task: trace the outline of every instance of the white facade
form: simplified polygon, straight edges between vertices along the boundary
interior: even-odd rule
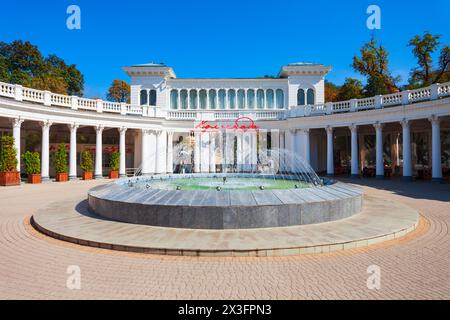
[[[373,167],[374,175],[383,176],[390,168],[400,168],[402,176],[409,177],[418,172],[420,163],[437,180],[441,179],[445,164],[438,157],[449,152],[441,139],[450,129],[450,83],[436,84],[426,88],[370,98],[332,103],[324,103],[324,78],[331,68],[318,64],[299,63],[282,67],[278,78],[246,79],[178,79],[172,68],[153,64],[123,68],[131,78],[131,104],[64,96],[0,82],[0,130],[15,135],[17,148],[22,154],[26,147],[26,132],[39,132],[42,158],[42,174],[45,179],[50,177],[50,145],[57,143],[59,134],[66,135],[70,150],[70,175],[72,179],[79,175],[78,154],[89,145],[95,150],[95,175],[99,178],[105,174],[105,149],[116,146],[121,152],[120,174],[124,176],[132,169],[139,169],[144,174],[160,174],[179,170],[178,165],[187,166],[192,172],[212,172],[229,170],[232,164],[247,172],[257,168],[261,158],[270,154],[270,150],[281,148],[301,156],[317,171],[333,175],[343,171],[335,163],[348,162],[348,172],[356,176]],[[280,171],[293,171],[295,167],[295,156],[280,155]],[[232,128],[236,120],[243,117],[253,120],[256,127],[250,130],[237,130]],[[427,142],[424,159],[417,160],[417,137]],[[218,126],[220,130],[198,130],[199,125]],[[193,156],[181,159],[178,155],[188,152]],[[86,136],[91,136],[88,144]]]

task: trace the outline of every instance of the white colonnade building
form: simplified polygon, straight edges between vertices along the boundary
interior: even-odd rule
[[[450,175],[450,83],[435,84],[430,87],[362,99],[330,103],[325,103],[324,80],[331,68],[320,64],[296,63],[282,67],[278,77],[245,79],[189,79],[177,78],[172,68],[161,64],[149,64],[127,67],[123,69],[131,78],[131,100],[128,104],[61,95],[0,82],[0,135],[9,134],[14,136],[18,155],[18,170],[24,171],[19,156],[27,151],[38,151],[41,155],[42,175],[45,180],[53,176],[52,154],[60,142],[67,143],[69,158],[69,174],[72,180],[80,176],[80,152],[90,149],[95,159],[95,177],[101,178],[107,174],[110,153],[120,151],[120,175],[190,172],[224,172],[236,170],[252,172],[259,169],[262,159],[270,157],[272,151],[281,149],[300,156],[319,173],[331,175],[346,174],[384,177],[394,175],[439,180]],[[277,170],[284,172],[295,171],[297,157],[286,155]]]

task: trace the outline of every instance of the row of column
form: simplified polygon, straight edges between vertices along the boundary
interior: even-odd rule
[[[442,180],[441,146],[440,127],[440,121],[438,117],[432,116],[429,120],[432,126],[432,180]],[[410,133],[410,121],[405,119],[400,122],[402,126],[403,146],[403,176],[406,178],[412,178],[412,159]],[[376,134],[376,177],[384,177],[383,135],[383,123],[376,123],[374,126]],[[359,161],[357,125],[353,125],[349,127],[351,134],[351,173],[353,177],[359,175]],[[334,139],[332,127],[327,127],[327,174],[331,176],[334,175],[334,162],[333,153],[334,155],[333,145]],[[309,148],[309,144],[305,148]]]
[[[50,155],[50,129],[53,123],[49,121],[45,121],[40,123],[42,129],[41,156],[41,175],[43,181],[47,181],[51,178],[49,177]],[[69,168],[69,176],[71,180],[77,179],[77,132],[79,125],[75,123],[69,125],[70,135]],[[102,138],[104,127],[102,126],[96,126],[96,145],[95,168],[95,178],[99,179],[103,177],[103,147]],[[119,173],[121,177],[126,177],[126,134],[127,128],[119,128],[120,138],[120,164]],[[21,143],[21,126],[24,120],[18,119],[13,119],[13,136],[16,150],[21,150],[20,141]],[[20,152],[17,152],[17,170],[20,171],[21,165],[21,157]]]

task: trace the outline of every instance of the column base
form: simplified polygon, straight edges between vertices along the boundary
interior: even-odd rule
[[[128,176],[125,174],[120,174],[119,177],[121,178],[125,178]]]
[[[70,176],[69,179],[69,181],[77,181],[78,179],[78,177],[76,176]]]
[[[41,177],[41,182],[46,183],[46,182],[50,182],[51,181],[50,177]]]
[[[443,181],[444,180],[440,177],[438,178],[432,178],[431,182],[432,181],[434,183],[442,183]]]
[[[327,177],[334,177],[334,173],[327,173]]]
[[[376,175],[376,179],[384,180],[385,178],[384,174],[382,175]]]
[[[358,178],[361,176],[358,174],[351,174],[351,176],[350,177],[354,179]]]
[[[414,180],[412,176],[402,176],[402,180],[405,181],[410,182]]]
[[[105,178],[101,175],[96,175],[93,177],[97,180],[100,180]]]

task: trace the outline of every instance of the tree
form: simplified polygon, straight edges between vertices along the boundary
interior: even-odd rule
[[[17,151],[14,145],[14,137],[5,135],[1,139],[0,162],[0,172],[15,172],[17,169]]]
[[[60,143],[62,144],[59,144],[56,152],[54,158],[54,165],[56,173],[67,173],[68,171],[67,153],[66,146],[64,143]]]
[[[352,65],[354,70],[367,77],[368,84],[365,89],[366,96],[396,92],[399,91],[396,85],[397,78],[393,78],[389,70],[388,55],[389,57],[388,51],[380,43],[380,46],[375,38],[372,38],[370,42],[367,43],[360,49],[361,57],[354,56]]]
[[[338,100],[340,101],[344,101],[354,99],[359,99],[363,97],[363,86],[362,82],[357,79],[351,78],[346,78],[345,82],[344,83],[340,88],[338,94]]]
[[[433,81],[432,68],[433,70],[433,60],[432,55],[438,47],[440,43],[439,44],[440,35],[433,35],[426,31],[422,37],[418,35],[414,37],[409,41],[408,46],[412,47],[413,54],[417,59],[419,67],[412,70],[410,79],[409,81],[411,85],[418,84],[421,86],[429,86]]]
[[[339,100],[338,97],[340,87],[331,82],[326,80],[325,83],[325,102],[335,102]]]
[[[25,42],[18,40],[11,43],[0,42],[0,80],[41,90],[49,90],[56,93],[82,96],[84,85],[84,77],[75,65],[68,65],[60,58],[55,55],[50,55],[45,59],[38,48],[29,42]]]
[[[107,98],[110,101],[122,103],[129,103],[130,95],[130,85],[126,82],[122,80],[118,79],[117,79],[115,80],[114,80],[110,87],[108,91]]]
[[[86,150],[82,152],[81,157],[81,169],[85,172],[92,172],[93,170],[93,161],[91,152],[87,150]]]

